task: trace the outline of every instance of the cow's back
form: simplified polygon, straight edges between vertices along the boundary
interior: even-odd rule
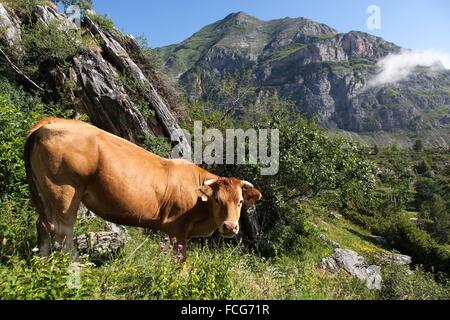
[[[141,148],[121,138],[83,122],[71,120],[52,119],[41,122],[42,126],[33,130],[36,142],[30,158],[33,169],[39,181],[51,180],[59,185],[72,185],[83,193],[82,201],[87,208],[106,220],[120,224],[156,228],[164,228],[164,224],[176,220],[195,205],[198,198],[196,189],[201,183],[205,171],[186,161],[164,159]]]
[[[32,166],[38,167],[36,172],[42,171],[53,176],[66,176],[68,175],[80,178],[87,177],[95,172],[98,160],[98,142],[97,137],[99,129],[86,123],[79,121],[59,119],[52,119],[40,121],[44,124],[31,131],[35,136],[35,145],[31,157],[31,162]],[[74,183],[79,183],[75,180]]]

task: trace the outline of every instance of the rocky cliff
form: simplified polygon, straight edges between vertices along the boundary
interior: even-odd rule
[[[411,137],[421,137],[423,132],[429,143],[435,146],[448,147],[449,137],[450,85],[450,72],[420,68],[407,80],[392,85],[368,88],[367,84],[377,71],[377,62],[388,54],[399,52],[401,48],[380,38],[361,32],[340,33],[325,25],[303,18],[289,18],[267,21],[262,21],[238,11],[215,23],[205,27],[181,43],[157,49],[168,71],[175,77],[190,96],[214,101],[218,108],[226,108],[214,92],[224,79],[235,77],[241,80],[246,77],[246,82],[257,89],[256,101],[263,100],[277,92],[281,97],[292,100],[296,110],[310,117],[315,116],[322,127],[357,133],[375,134],[382,132],[404,131]],[[434,138],[426,134],[434,131]]]
[[[99,127],[136,143],[147,136],[164,136],[170,139],[173,145],[186,142],[178,124],[179,118],[185,117],[182,108],[177,107],[174,97],[175,93],[167,86],[152,66],[133,37],[125,35],[113,27],[102,25],[103,18],[97,16],[95,12],[89,11],[78,26],[66,16],[57,12],[53,5],[40,5],[21,8],[0,3],[0,24],[2,48],[2,61],[6,71],[11,71],[28,89],[40,91],[43,97],[50,101],[54,100],[56,93],[59,99],[67,99],[70,106],[80,115],[87,115],[92,123]],[[67,44],[76,48],[74,54],[65,56],[62,64],[45,61],[37,65],[39,70],[34,80],[21,70],[20,61],[37,52],[25,52],[26,42],[31,40],[22,39],[23,30],[28,33],[35,32],[42,26],[48,27],[49,33],[56,26],[58,35],[69,40]],[[64,47],[57,50],[63,51]]]

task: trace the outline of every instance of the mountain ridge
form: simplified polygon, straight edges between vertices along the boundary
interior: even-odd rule
[[[360,31],[340,32],[324,24],[305,18],[284,18],[264,21],[240,11],[228,15],[223,19],[207,25],[181,43],[155,49],[168,73],[173,77],[190,97],[212,102],[219,106],[224,102],[213,95],[214,87],[220,87],[222,82],[231,77],[242,78],[249,73],[247,82],[257,89],[258,93],[253,102],[271,96],[276,92],[280,97],[294,101],[294,109],[308,117],[316,117],[321,127],[357,133],[373,133],[403,131],[406,135],[405,144],[411,144],[416,138],[423,138],[428,146],[447,148],[450,140],[448,117],[450,106],[450,72],[422,68],[415,71],[409,78],[394,84],[368,88],[367,84],[377,73],[379,60],[390,54],[400,53],[402,48],[379,37]],[[243,105],[236,109],[237,117],[247,107]],[[428,134],[431,129],[435,134]]]

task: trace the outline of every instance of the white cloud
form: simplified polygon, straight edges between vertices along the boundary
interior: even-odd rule
[[[435,50],[429,49],[427,50],[403,50],[399,53],[395,54],[391,54],[385,57],[377,63],[379,71],[375,77],[368,82],[368,87],[373,87],[396,82],[407,78],[417,66],[430,67],[437,69],[446,69],[450,70],[450,54]]]

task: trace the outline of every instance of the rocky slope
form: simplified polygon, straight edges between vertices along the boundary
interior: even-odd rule
[[[67,98],[71,107],[79,114],[88,115],[91,122],[99,127],[133,142],[137,142],[147,136],[166,136],[174,145],[187,142],[178,124],[178,118],[183,116],[182,110],[177,107],[170,91],[150,64],[146,62],[139,46],[133,37],[125,35],[113,27],[107,28],[94,21],[103,21],[92,11],[83,19],[83,23],[78,27],[66,16],[57,12],[52,5],[40,5],[23,8],[10,7],[0,2],[0,21],[2,49],[2,61],[6,67],[14,72],[30,90],[40,90],[45,100],[54,101],[54,92],[62,92],[63,98]],[[73,37],[72,42],[83,40],[74,56],[68,57],[69,61],[64,61],[64,67],[55,63],[39,64],[38,85],[15,65],[27,58],[27,54],[23,54],[25,41],[22,37],[22,31],[36,30],[43,23],[50,31],[56,25],[59,33],[65,33],[68,38]],[[79,39],[74,33],[82,35]]]
[[[409,138],[425,135],[427,142],[435,146],[448,147],[449,137],[450,89],[450,71],[416,70],[408,80],[392,85],[367,89],[367,83],[377,71],[376,61],[389,54],[398,52],[401,48],[380,38],[361,32],[340,33],[325,25],[303,18],[289,18],[267,21],[262,21],[238,11],[215,23],[205,27],[181,43],[157,49],[169,73],[176,78],[190,96],[214,101],[218,108],[226,108],[214,92],[225,79],[234,78],[245,79],[246,83],[257,88],[257,94],[253,101],[265,100],[277,91],[281,97],[293,100],[296,110],[310,117],[315,116],[323,127],[357,133],[370,133],[404,131]],[[247,101],[240,107],[245,109]]]

